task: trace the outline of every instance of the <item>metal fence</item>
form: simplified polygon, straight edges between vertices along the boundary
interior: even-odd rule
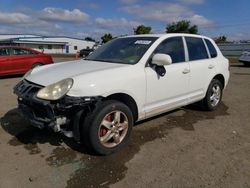
[[[242,52],[247,50],[250,51],[250,43],[237,43],[239,44],[235,43],[220,43],[222,44],[218,44],[218,46],[222,52],[224,54],[222,55],[231,56],[240,56]]]

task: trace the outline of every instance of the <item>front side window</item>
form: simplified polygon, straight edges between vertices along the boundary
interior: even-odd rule
[[[31,55],[35,53],[29,50],[17,48],[13,48],[13,55]]]
[[[209,50],[211,58],[217,57],[217,52],[213,44],[207,39],[205,39],[205,41]]]
[[[103,45],[91,53],[86,59],[87,60],[99,61],[106,62],[114,63],[129,64],[135,64],[139,62],[139,61],[152,44],[154,43],[157,38],[157,37],[126,37],[124,38],[120,38],[114,39],[107,43]]]
[[[186,61],[185,60],[185,55],[183,43],[182,37],[175,37],[167,39],[160,44],[156,49],[154,53],[154,54],[159,53],[161,53],[166,54],[170,56],[172,60],[172,63],[177,63]]]
[[[8,48],[0,48],[0,56],[9,56],[10,55],[9,50]]]
[[[76,46],[74,46],[74,50],[77,50],[79,48]]]
[[[189,37],[185,37],[187,45],[189,56],[189,60],[191,61],[196,60],[207,59],[208,57],[207,51],[204,43],[202,39],[202,38]]]

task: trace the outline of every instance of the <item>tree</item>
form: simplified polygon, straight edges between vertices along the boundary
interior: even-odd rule
[[[198,34],[198,29],[197,25],[191,25],[191,22],[186,20],[180,20],[182,21],[174,22],[172,23],[167,25],[166,29],[166,33],[183,33]]]
[[[138,35],[143,34],[149,34],[151,31],[151,27],[148,27],[144,25],[140,25],[135,28],[134,29],[134,34]]]
[[[220,36],[216,38],[214,38],[214,41],[217,43],[223,43],[227,42],[227,37],[223,35],[224,36]]]
[[[85,37],[85,39],[83,40],[89,41],[96,42],[95,39],[94,39],[90,37]]]
[[[108,33],[105,34],[101,37],[102,41],[102,43],[105,43],[113,39],[113,38],[112,34]]]

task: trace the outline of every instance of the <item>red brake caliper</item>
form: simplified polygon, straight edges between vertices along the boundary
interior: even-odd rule
[[[102,126],[100,130],[100,137],[102,137],[107,133],[108,129],[106,127]],[[112,121],[112,115],[111,114],[109,115],[104,119],[110,122]]]

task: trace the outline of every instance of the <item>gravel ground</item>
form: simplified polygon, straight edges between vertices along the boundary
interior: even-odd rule
[[[0,134],[0,188],[21,187],[27,188],[32,187],[111,187],[116,188],[137,187],[220,187],[231,188],[250,187],[250,68],[244,67],[239,63],[233,62],[231,68],[231,76],[229,84],[224,93],[223,102],[216,112],[205,112],[195,105],[182,108],[162,115],[140,123],[135,126],[128,146],[118,153],[106,157],[94,156],[87,151],[81,146],[61,135],[31,127],[21,116],[18,112],[16,98],[12,93],[13,87],[22,77],[0,78],[0,115],[1,119]],[[54,61],[62,61],[61,58]]]

